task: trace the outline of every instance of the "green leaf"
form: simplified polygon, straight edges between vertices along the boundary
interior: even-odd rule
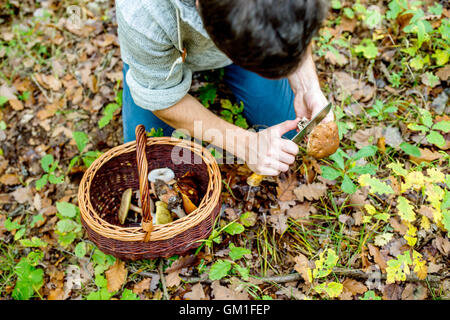
[[[232,260],[235,261],[241,259],[244,255],[249,254],[251,254],[251,251],[248,249],[240,247],[237,247],[232,243],[231,242],[229,246],[230,250],[229,255]]]
[[[444,227],[447,231],[447,236],[450,237],[450,210],[446,210],[442,212],[442,222]]]
[[[77,147],[80,153],[83,151],[89,141],[89,138],[87,134],[83,132],[79,131],[75,131],[74,133],[73,131],[73,137],[77,145]]]
[[[399,196],[398,199],[397,209],[398,209],[401,219],[406,221],[411,222],[415,221],[416,217],[414,210],[414,208],[407,199],[402,196]]]
[[[209,108],[211,103],[215,103],[214,102],[217,96],[217,90],[214,84],[209,83],[202,87],[198,90],[200,103],[201,102],[205,107]]]
[[[7,218],[4,223],[4,227],[7,231],[11,231],[10,232],[24,227],[15,221],[13,222],[12,223],[11,218]]]
[[[48,181],[53,184],[59,184],[63,183],[65,178],[64,175],[56,176],[54,174],[50,174],[48,177]]]
[[[232,222],[232,223],[225,227],[224,231],[230,234],[230,235],[234,235],[239,234],[245,231],[245,227],[239,223],[235,222]]]
[[[85,298],[88,300],[110,300],[114,293],[110,293],[106,288],[103,288],[98,291],[89,293],[89,295]]]
[[[240,222],[246,227],[250,227],[255,225],[257,220],[257,215],[256,213],[251,211],[248,211],[246,212],[240,216]]]
[[[74,221],[70,219],[65,219],[58,221],[58,223],[56,225],[57,232],[58,231],[62,233],[67,233],[76,230],[78,226],[78,224]]]
[[[343,151],[339,148],[334,154],[329,157],[330,159],[334,161],[338,168],[342,170],[345,170],[345,161],[344,157],[348,157],[348,155]]]
[[[128,289],[124,289],[124,290],[120,299],[121,300],[140,300],[140,299],[132,290]]]
[[[218,261],[214,263],[211,267],[209,272],[209,276],[210,280],[219,280],[223,278],[228,275],[228,274],[231,269],[232,264],[231,261],[225,260],[218,260]]]
[[[415,157],[419,157],[421,156],[421,152],[419,148],[413,145],[409,144],[405,142],[403,142],[400,144],[400,148],[407,154]]]
[[[69,233],[62,234],[58,234],[58,243],[64,247],[66,247],[72,243],[77,237],[77,234],[73,232],[67,232]]]
[[[234,264],[233,268],[238,271],[244,281],[246,281],[250,278],[249,277],[250,272],[248,268],[243,267],[238,264]]]
[[[348,194],[352,194],[356,192],[357,188],[355,184],[353,182],[348,176],[349,175],[344,175],[343,181],[341,187],[342,191]]]
[[[382,298],[377,296],[376,295],[374,291],[370,290],[365,292],[364,296],[359,298],[361,300],[382,300]]]
[[[375,59],[378,54],[378,49],[374,42],[370,39],[363,39],[360,44],[355,47],[355,52],[358,53],[362,53],[365,58],[370,60],[371,59]]]
[[[28,247],[46,247],[48,244],[44,241],[36,237],[34,237],[30,240],[31,239],[26,239],[20,240],[20,242],[23,246]]]
[[[34,227],[35,224],[40,221],[44,221],[43,215],[42,213],[40,214],[34,215],[32,219],[31,225],[29,226]]]
[[[436,2],[434,5],[428,8],[429,13],[433,14],[431,15],[441,16],[443,12],[443,6],[441,4]]]
[[[331,7],[336,10],[338,10],[342,8],[342,2],[341,4],[340,0],[331,0]]]
[[[56,202],[56,207],[59,213],[64,217],[73,218],[77,216],[78,210],[77,206],[67,202]]]
[[[370,145],[372,146],[368,146],[364,147],[351,157],[354,161],[356,161],[362,158],[365,158],[370,157],[375,155],[377,151],[378,150],[376,146]]]
[[[2,106],[4,105],[8,102],[8,98],[4,97],[6,96],[1,96],[0,94],[0,107],[4,107]]]
[[[443,50],[437,49],[433,55],[431,56],[436,60],[436,64],[439,66],[443,66],[447,64],[449,60],[450,57],[449,50]]]
[[[340,171],[339,171],[330,167],[326,166],[321,166],[322,173],[322,177],[329,180],[334,180],[343,175],[342,174]]]
[[[427,141],[439,147],[441,147],[445,146],[446,142],[444,138],[441,134],[436,131],[431,131],[426,137]]]
[[[432,129],[441,131],[447,133],[449,133],[450,131],[450,121],[440,121],[434,125]]]
[[[373,29],[379,25],[381,24],[383,17],[377,10],[367,10],[366,13],[366,18],[364,19],[364,23],[371,29]]]
[[[41,165],[44,171],[48,173],[50,170],[50,166],[53,164],[54,160],[53,155],[51,154],[46,154],[41,160]]]
[[[26,231],[26,228],[22,228],[17,230],[14,236],[14,241],[16,241],[23,237]]]
[[[408,172],[405,168],[404,170],[403,164],[402,164],[398,162],[394,162],[396,163],[391,163],[387,165],[387,168],[389,168],[398,176],[406,177],[408,173]]]
[[[377,171],[377,167],[374,165],[370,163],[363,166],[356,166],[347,171],[348,174],[352,173],[359,174],[359,175],[366,174],[375,175]]]
[[[411,130],[415,131],[419,131],[423,134],[424,134],[429,131],[429,128],[425,126],[414,123],[409,123],[407,127]]]
[[[247,129],[248,129],[249,126],[245,117],[240,114],[239,113],[236,117],[235,125],[236,125],[242,128]]]
[[[84,242],[79,242],[76,246],[74,250],[75,255],[79,258],[83,258],[86,254],[87,250],[86,247],[86,243]]]

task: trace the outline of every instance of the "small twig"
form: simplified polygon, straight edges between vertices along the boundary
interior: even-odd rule
[[[47,94],[44,88],[40,85],[36,79],[32,73],[31,78],[33,81],[38,87],[42,93],[49,103],[53,103],[53,99],[50,99]]]
[[[296,272],[291,274],[283,275],[266,277],[262,277],[254,276],[255,279],[265,282],[283,283],[303,280],[302,276]],[[360,279],[368,279],[374,275],[357,269],[333,268],[333,273],[339,276],[343,276],[355,278]],[[428,275],[425,279],[421,280],[414,275],[407,275],[405,282],[417,282],[426,281],[435,283],[440,282],[449,277],[450,277],[450,273],[445,273],[442,275]],[[201,282],[206,283],[212,283],[213,281],[207,278],[195,277],[188,277],[179,275],[181,279],[186,283],[197,283]],[[149,277],[153,277],[157,275],[157,273],[147,272],[141,272],[138,274]],[[380,274],[379,280],[386,280],[387,277],[386,274]],[[165,278],[160,273],[161,281]],[[165,282],[163,285],[163,290],[165,287]],[[226,278],[222,281],[228,281]]]
[[[165,278],[163,271],[164,260],[162,258],[158,267],[158,271],[160,278],[163,290],[164,299],[166,300],[170,300],[170,298],[168,294]],[[142,271],[140,274],[144,274]],[[155,275],[157,274],[153,274],[153,276]]]

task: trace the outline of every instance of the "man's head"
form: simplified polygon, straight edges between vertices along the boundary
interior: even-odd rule
[[[259,74],[264,77],[273,79],[285,77],[294,71],[299,65],[312,38],[316,33],[325,17],[327,9],[324,0],[198,0],[198,7],[206,30],[217,47],[222,51],[236,64],[246,69]]]

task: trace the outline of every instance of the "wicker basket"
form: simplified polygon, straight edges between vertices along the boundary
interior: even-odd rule
[[[147,138],[144,126],[140,125],[136,127],[136,140],[113,148],[94,161],[85,173],[81,181],[78,192],[78,198],[82,224],[86,228],[89,237],[98,247],[103,252],[125,260],[151,259],[159,257],[167,257],[177,254],[182,254],[200,245],[199,240],[207,238],[212,230],[215,219],[220,210],[221,176],[217,163],[211,153],[198,144],[189,141],[166,137],[156,138]],[[204,195],[197,209],[185,217],[163,225],[153,225],[150,213],[150,195],[147,176],[149,171],[163,167],[168,167],[174,171],[176,178],[180,177],[189,170],[195,173],[199,182],[198,187],[200,194]],[[129,188],[140,191],[142,206],[142,222],[123,226],[118,221],[117,215],[120,205],[122,192]],[[172,162],[172,151],[188,156],[188,160],[176,164]]]

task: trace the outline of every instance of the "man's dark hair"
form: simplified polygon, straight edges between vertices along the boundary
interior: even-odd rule
[[[217,47],[222,51],[236,64],[248,70],[259,74],[264,77],[274,79],[285,77],[292,73],[300,64],[309,44],[319,29],[328,9],[323,0],[199,0],[199,10],[206,30]]]

